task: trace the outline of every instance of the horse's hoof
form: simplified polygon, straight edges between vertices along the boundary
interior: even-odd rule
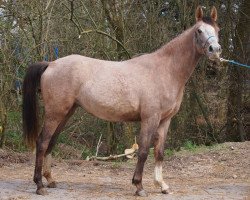
[[[57,186],[55,181],[51,182],[46,186],[49,188],[56,188]]]
[[[170,194],[170,189],[168,185],[167,184],[166,185],[164,181],[161,188],[161,192],[164,194]]]
[[[144,191],[146,190],[139,190],[141,191],[136,191],[135,195],[137,196],[146,197],[148,196],[146,192]]]
[[[48,195],[48,193],[46,189],[44,188],[39,188],[41,189],[37,189],[36,194],[46,196],[44,195]]]
[[[161,191],[163,194],[173,194],[168,190],[170,189],[165,189]]]
[[[168,194],[169,192],[166,190],[165,190],[160,191],[164,194]]]

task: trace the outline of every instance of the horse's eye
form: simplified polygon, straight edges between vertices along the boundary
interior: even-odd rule
[[[203,32],[199,29],[197,30],[200,35],[201,33]]]

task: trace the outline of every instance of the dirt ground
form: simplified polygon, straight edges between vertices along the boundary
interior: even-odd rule
[[[34,167],[34,155],[15,153],[5,150],[0,150],[0,200],[17,200],[32,199],[36,200],[55,199],[67,200],[84,199],[96,199],[100,200],[109,199],[152,199],[157,200],[164,199],[171,200],[226,199],[242,199],[246,200],[250,199],[250,142],[243,143],[224,143],[211,148],[199,148],[192,151],[183,150],[171,156],[166,156],[164,164],[164,177],[171,189],[171,194],[164,195],[160,193],[160,189],[155,187],[153,183],[153,173],[154,165],[153,158],[150,156],[146,164],[143,182],[145,190],[149,193],[147,198],[138,197],[134,197],[135,187],[131,185],[131,180],[135,166],[136,160],[130,160],[126,162],[101,162],[78,160],[54,160],[52,169],[54,177],[58,183],[58,187],[54,189],[48,189],[49,195],[45,196],[39,196],[35,194],[36,187],[32,180]]]

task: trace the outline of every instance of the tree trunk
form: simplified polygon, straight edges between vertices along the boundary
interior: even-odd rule
[[[237,66],[229,66],[229,91],[227,107],[227,141],[244,141],[246,138],[246,133],[244,129],[244,124],[242,115],[244,108],[243,102],[245,74],[248,74],[247,69],[242,68]],[[233,59],[237,60],[242,63],[249,63],[249,48],[250,34],[250,30],[249,26],[250,22],[248,15],[250,12],[250,3],[248,0],[244,0],[240,6],[239,12],[239,20],[236,26],[233,40],[234,50],[233,55]]]
[[[5,132],[7,124],[7,115],[6,110],[2,102],[1,103],[1,98],[0,101],[0,148],[3,148],[5,143]]]
[[[123,3],[119,2],[119,4],[117,0],[102,0],[103,7],[105,14],[105,15],[113,30],[115,34],[116,39],[123,44],[124,44],[124,33],[123,20],[121,8],[121,5],[118,5]],[[118,60],[123,60],[121,59],[127,58],[127,56],[124,50],[118,42],[117,45],[117,54]]]
[[[114,32],[116,40],[120,42],[122,44],[124,44],[124,30],[122,13],[121,6],[122,2],[115,0],[102,0],[103,9],[105,13],[105,15]],[[109,153],[113,154],[117,153],[118,147],[118,135],[127,134],[128,134],[132,136],[130,131],[128,131],[132,129],[130,124],[126,124],[121,122],[117,123],[108,122],[107,126],[108,130],[108,133],[107,138],[110,149]],[[117,60],[119,61],[123,59],[130,58],[130,56],[124,50],[122,46],[117,42],[116,46],[117,56]],[[124,141],[123,144],[127,142],[129,141]],[[129,137],[132,138],[134,137]]]

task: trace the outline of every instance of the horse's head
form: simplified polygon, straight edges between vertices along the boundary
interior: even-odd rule
[[[220,58],[221,50],[222,52],[221,47],[219,43],[218,32],[219,32],[219,28],[216,22],[217,20],[217,11],[215,7],[212,8],[211,12],[210,17],[204,17],[203,15],[203,11],[201,6],[198,6],[196,10],[196,16],[195,14],[196,19],[195,32],[195,43],[197,48],[199,52],[205,55],[211,60],[215,60]]]

